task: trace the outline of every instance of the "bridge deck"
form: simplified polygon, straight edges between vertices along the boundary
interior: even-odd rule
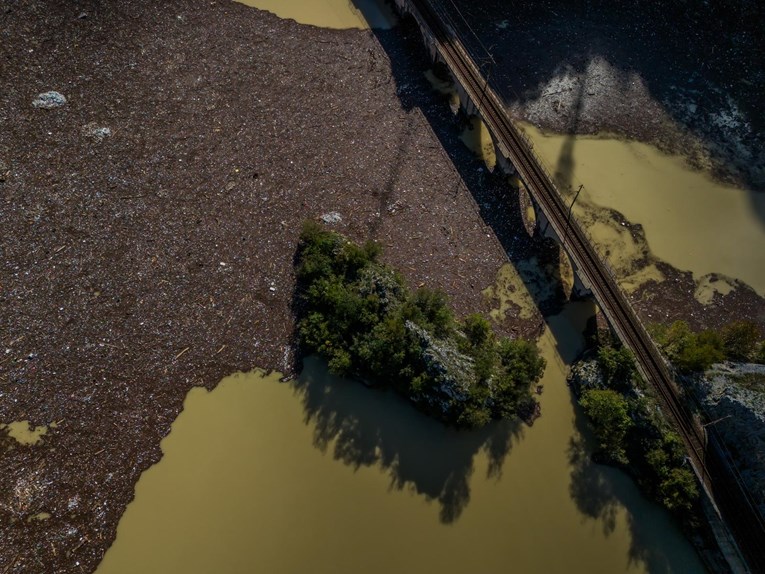
[[[568,209],[553,182],[532,151],[531,147],[509,118],[502,101],[491,87],[453,30],[448,27],[431,2],[424,0],[409,0],[407,7],[424,32],[432,36],[438,54],[467,93],[493,136],[499,150],[513,165],[559,237],[565,238],[564,247],[606,316],[624,344],[634,353],[639,371],[655,390],[665,413],[678,431],[686,445],[691,463],[702,484],[733,528],[753,568],[765,573],[765,528],[750,498],[721,456],[718,448],[708,449],[706,432],[683,401],[663,358],[607,266],[597,253],[577,221],[568,217]]]

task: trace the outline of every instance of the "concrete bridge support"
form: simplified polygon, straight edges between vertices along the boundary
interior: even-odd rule
[[[549,221],[543,210],[540,209],[538,203],[532,198],[531,202],[534,209],[537,223],[536,232],[543,237],[551,238],[563,248],[562,251],[568,256],[565,243],[567,239],[566,234],[562,239],[558,234]],[[580,273],[575,261],[569,257],[574,277],[571,295],[571,299],[583,299],[593,297],[591,286],[582,273]]]
[[[494,138],[494,134],[491,134],[494,145],[496,160],[496,166],[504,173],[509,176],[515,175],[517,172],[516,168],[508,158],[509,154],[504,149]]]

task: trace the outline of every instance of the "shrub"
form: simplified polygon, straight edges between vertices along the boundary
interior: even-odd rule
[[[635,371],[634,359],[632,354],[627,347],[607,345],[598,348],[597,356],[597,360],[605,379],[611,386],[622,387],[628,386]]]
[[[747,361],[754,356],[759,342],[762,338],[762,333],[755,323],[748,321],[737,321],[726,326],[722,331],[722,339],[726,356],[728,359],[736,361]]]
[[[634,373],[627,383],[616,378],[606,382],[613,387],[619,387],[619,393],[613,388],[584,391],[578,400],[593,424],[599,443],[600,452],[606,459],[623,466],[633,475],[646,493],[669,510],[688,526],[697,522],[697,503],[699,494],[694,473],[687,467],[685,447],[680,437],[669,429],[665,421],[657,415],[656,404],[649,394],[635,394],[632,389],[641,381]],[[598,353],[604,357],[607,365],[615,356],[613,352]]]
[[[669,358],[671,362],[675,364],[680,371],[685,373],[705,371],[713,364],[726,359],[725,348],[722,337],[715,331],[708,330],[697,333],[692,332],[685,321],[676,321],[667,328],[659,328],[654,331],[659,345]]]
[[[583,391],[580,402],[586,414],[593,422],[601,451],[609,458],[620,463],[626,463],[627,459],[624,446],[627,432],[632,425],[628,412],[628,403],[618,392],[608,389],[604,390],[594,389]]]

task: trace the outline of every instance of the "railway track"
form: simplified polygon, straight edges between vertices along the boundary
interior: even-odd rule
[[[568,209],[551,179],[533,153],[530,146],[509,118],[500,99],[485,79],[454,31],[444,23],[450,18],[426,0],[410,0],[411,7],[416,11],[421,26],[426,26],[435,39],[440,56],[467,92],[502,151],[507,151],[507,155],[560,238],[565,238],[564,245],[579,273],[588,283],[601,308],[624,343],[634,353],[639,371],[655,390],[664,411],[683,439],[689,455],[689,460],[700,481],[722,513],[735,535],[754,572],[765,572],[765,527],[750,497],[723,456],[721,442],[712,428],[709,436],[715,448],[709,448],[706,430],[696,418],[680,395],[667,365],[604,261],[599,256],[578,222],[568,218]]]

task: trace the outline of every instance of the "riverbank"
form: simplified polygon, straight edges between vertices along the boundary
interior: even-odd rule
[[[10,486],[1,496],[0,511],[7,527],[0,545],[0,560],[10,572],[91,572],[115,536],[116,525],[142,472],[160,458],[159,440],[168,433],[190,387],[214,387],[225,375],[257,366],[293,374],[292,260],[302,220],[337,212],[336,228],[357,240],[376,239],[386,248],[386,261],[400,269],[410,284],[443,289],[454,301],[457,314],[491,310],[482,292],[507,260],[464,183],[418,108],[407,105],[403,74],[422,75],[394,32],[386,40],[400,49],[395,80],[386,54],[371,32],[328,30],[301,26],[242,5],[177,1],[159,4],[143,1],[101,5],[33,2],[8,7],[0,16],[6,80],[0,106],[3,125],[0,223],[4,226],[0,316],[0,422],[26,421],[49,430],[37,444],[21,445],[8,436],[0,467]],[[544,326],[538,310],[521,318],[511,310],[499,326],[505,333],[539,334]],[[38,93],[59,90],[68,103],[47,111],[30,105]],[[473,161],[468,151],[455,146],[465,164]]]

